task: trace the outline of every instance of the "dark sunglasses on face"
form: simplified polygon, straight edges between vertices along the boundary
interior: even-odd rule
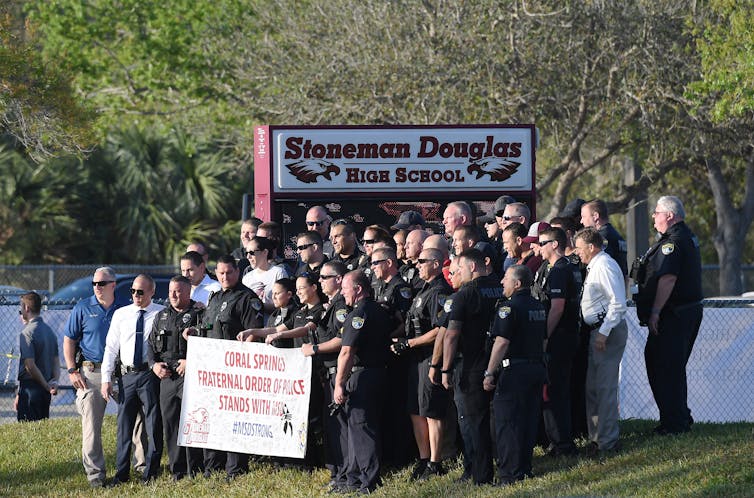
[[[539,246],[543,246],[547,244],[556,241],[553,239],[548,240],[540,241],[536,242]]]
[[[387,259],[383,259],[379,260],[374,260],[370,262],[371,266],[375,266],[383,262],[387,261]]]
[[[255,250],[247,251],[246,254],[247,257],[252,255],[256,253],[259,253],[264,251],[264,249],[259,249]]]
[[[418,265],[419,264],[425,264],[425,263],[437,261],[436,259],[421,259],[421,258],[417,260]]]
[[[331,275],[324,275],[320,274],[319,279],[322,280],[329,280],[329,279],[337,277],[338,275],[335,274]]]
[[[92,281],[92,286],[101,287],[102,287],[114,282],[115,281]]]
[[[324,221],[306,221],[307,226],[311,226],[309,227],[316,226],[322,226],[324,223]]]
[[[375,243],[375,239],[363,239],[362,242],[362,244],[366,245],[373,244]]]
[[[131,288],[130,291],[132,295],[143,296],[145,291],[143,289],[139,289]]]
[[[308,243],[310,244],[305,244],[296,246],[296,248],[298,251],[302,251],[307,249],[315,245],[317,243]]]

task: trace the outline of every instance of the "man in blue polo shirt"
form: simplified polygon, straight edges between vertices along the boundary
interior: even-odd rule
[[[125,303],[115,303],[116,273],[111,267],[101,267],[95,271],[92,283],[94,295],[77,303],[69,316],[63,344],[64,356],[71,384],[76,390],[76,407],[82,417],[82,461],[91,487],[103,487],[105,478],[105,461],[101,437],[101,430],[107,401],[100,396],[101,382],[101,370],[106,338],[112,316],[115,310]]]

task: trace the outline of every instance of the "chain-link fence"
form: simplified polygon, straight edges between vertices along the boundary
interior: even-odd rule
[[[107,265],[101,264],[85,265],[0,265],[0,295],[12,293],[12,289],[3,290],[3,286],[14,287],[20,289],[35,290],[44,295],[51,295],[60,289],[72,283],[78,279],[92,276],[94,270],[98,267]],[[175,274],[179,272],[179,267],[174,265],[110,265],[120,274],[137,274],[141,273],[156,274]]]
[[[703,323],[687,368],[688,378],[688,402],[696,421],[754,421],[754,300],[706,300]],[[621,418],[658,419],[658,413],[648,384],[643,353],[648,329],[638,326],[634,307],[628,309],[629,335],[621,369]],[[0,423],[14,421],[13,401],[19,363],[18,352],[18,336],[22,327],[18,312],[18,305],[0,305]],[[60,377],[62,390],[52,403],[51,416],[75,416],[74,397],[63,364]],[[62,338],[72,305],[50,306],[42,314],[44,320],[58,335],[62,363]]]

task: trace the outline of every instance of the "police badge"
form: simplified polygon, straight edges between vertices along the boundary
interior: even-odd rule
[[[227,302],[223,302],[220,309],[221,312],[225,310],[227,307],[228,302],[227,304]]]
[[[183,314],[181,319],[184,325],[191,321],[191,315],[189,314]]]
[[[352,327],[357,330],[361,329],[363,327],[364,323],[364,318],[362,317],[353,317],[352,322]]]
[[[422,301],[422,297],[417,297],[415,300],[415,306],[417,309],[421,307]]]
[[[446,299],[443,305],[443,307],[446,313],[450,313],[452,308],[452,304],[453,300],[449,298],[447,299]]]
[[[661,250],[663,255],[667,255],[671,254],[674,250],[674,243],[670,242],[671,243],[666,243],[662,245]]]
[[[509,316],[511,312],[511,308],[507,306],[501,306],[498,310],[498,315],[501,319],[505,319]]]

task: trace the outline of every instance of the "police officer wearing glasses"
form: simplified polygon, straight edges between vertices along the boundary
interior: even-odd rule
[[[660,413],[660,424],[654,431],[662,435],[688,432],[693,422],[687,403],[687,389],[686,366],[702,321],[701,259],[698,239],[685,223],[685,212],[681,200],[674,196],[662,196],[658,201],[653,214],[654,226],[661,237],[635,265],[632,276],[639,286],[636,300],[638,317],[641,324],[648,327],[649,333],[645,349],[645,358],[649,383]]]

